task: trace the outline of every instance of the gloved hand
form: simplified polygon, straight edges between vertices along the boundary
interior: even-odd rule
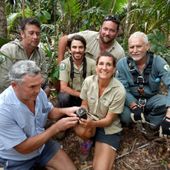
[[[160,126],[160,128],[159,133],[160,137],[165,137],[170,136],[170,118],[166,117],[165,117],[162,122]]]
[[[145,123],[145,119],[143,111],[143,108],[142,108],[138,106],[137,106],[133,109],[131,109],[131,118],[133,121],[133,122],[137,123],[135,122],[140,122]]]

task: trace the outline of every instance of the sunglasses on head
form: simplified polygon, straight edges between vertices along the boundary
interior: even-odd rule
[[[120,22],[118,17],[117,16],[113,16],[109,15],[111,16],[106,16],[104,19],[104,21],[111,21],[115,22],[119,24]]]

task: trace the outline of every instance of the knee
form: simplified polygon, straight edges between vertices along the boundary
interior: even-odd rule
[[[131,125],[132,121],[131,116],[131,112],[129,108],[125,107],[124,110],[120,116],[120,118],[122,125],[127,127]]]
[[[149,122],[153,124],[155,128],[159,127],[162,121],[165,116],[165,114],[159,115],[153,115],[151,111],[151,114],[148,115],[147,118]]]
[[[122,116],[121,118],[121,122],[123,126],[128,127],[131,125],[132,121],[130,117]]]

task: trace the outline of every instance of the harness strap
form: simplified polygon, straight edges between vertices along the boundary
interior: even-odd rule
[[[145,103],[146,105],[146,100],[144,96],[145,96],[144,91],[144,85],[148,84],[149,80],[149,74],[150,74],[152,69],[153,57],[154,57],[152,52],[147,52],[147,56],[149,57],[149,62],[145,69],[144,70],[144,71],[142,76],[135,68],[136,65],[133,59],[130,57],[127,58],[127,63],[129,67],[131,75],[133,76],[134,84],[137,85],[138,85],[138,92],[140,97],[138,101],[140,106],[142,106],[144,109]]]
[[[147,56],[150,57],[149,60],[149,62],[145,69],[144,68],[143,77],[135,68],[136,64],[135,64],[134,60],[130,57],[127,58],[127,63],[129,67],[130,71],[131,75],[132,74],[134,82],[134,84],[140,85],[141,83],[141,85],[148,84],[149,78],[149,74],[150,74],[152,69],[153,57],[154,57],[152,52],[147,52]]]
[[[85,57],[84,56],[83,63],[83,78],[85,79],[86,78],[87,68],[87,62]]]
[[[86,76],[87,64],[87,62],[85,56],[83,59],[83,77],[85,80]],[[70,77],[73,81],[74,75],[74,68],[73,61],[72,57],[70,57],[71,69],[70,73]]]

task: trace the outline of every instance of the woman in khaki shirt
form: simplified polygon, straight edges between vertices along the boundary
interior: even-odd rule
[[[81,106],[87,109],[90,118],[86,119],[80,119],[80,124],[88,129],[89,128],[95,128],[96,132],[94,138],[95,146],[93,162],[93,170],[111,170],[113,169],[116,156],[116,152],[119,147],[120,139],[121,135],[120,133],[122,129],[120,122],[119,115],[123,110],[125,98],[125,91],[123,86],[114,76],[116,64],[116,59],[111,53],[105,52],[98,57],[96,63],[96,74],[98,75],[93,75],[86,78],[83,85],[80,96],[82,100],[82,104]]]

